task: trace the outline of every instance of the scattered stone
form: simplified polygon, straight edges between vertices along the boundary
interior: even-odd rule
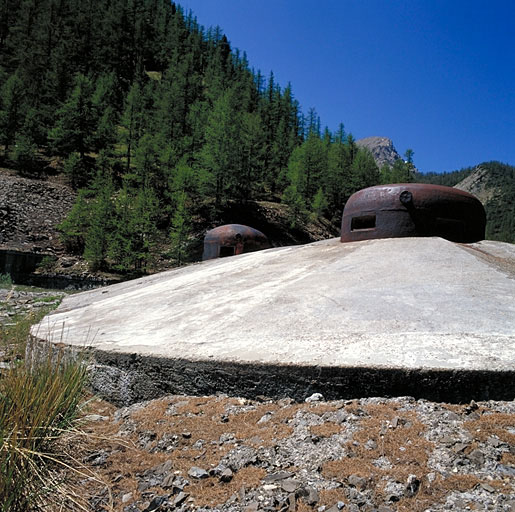
[[[90,414],[92,415],[88,415],[83,418],[83,421],[88,422],[101,422],[109,420],[109,418],[108,416],[104,416],[97,414]]]
[[[505,444],[501,440],[496,437],[495,437],[492,436],[487,439],[487,444],[489,444],[491,446],[496,448],[501,446]]]
[[[472,462],[477,465],[481,465],[484,463],[485,459],[485,454],[479,449],[475,449],[468,455],[468,459]]]
[[[307,497],[305,497],[305,500],[308,505],[313,506],[319,501],[319,494],[317,490],[313,487],[309,487],[309,492]]]
[[[338,501],[338,502],[328,509],[327,508],[327,512],[337,512],[345,508],[345,503],[341,501]]]
[[[358,476],[353,474],[348,477],[348,481],[349,485],[350,485],[359,489],[359,490],[363,490],[366,488],[367,484],[367,479]]]
[[[324,399],[323,395],[320,393],[315,393],[305,399],[305,402],[309,403],[323,401]]]
[[[194,466],[193,468],[192,466],[188,472],[189,476],[196,479],[202,479],[207,478],[209,477],[209,473],[205,470],[201,468]]]
[[[337,491],[333,499],[345,500],[344,511],[394,512],[401,500],[405,509],[411,499],[415,507],[421,487],[439,497],[430,505],[431,512],[443,512],[447,510],[466,510],[470,504],[476,504],[478,510],[508,511],[511,497],[515,491],[515,470],[502,458],[511,449],[500,430],[476,436],[467,424],[471,415],[462,414],[455,420],[447,407],[430,401],[396,398],[367,398],[353,401],[328,402],[328,407],[312,406],[285,401],[282,409],[256,427],[258,419],[268,415],[266,405],[247,400],[224,407],[232,421],[213,436],[209,436],[206,430],[196,431],[188,420],[188,431],[193,439],[204,436],[200,457],[189,443],[181,442],[183,430],[179,427],[174,457],[190,461],[187,481],[169,459],[136,476],[142,497],[137,497],[132,488],[123,487],[129,482],[120,477],[114,506],[125,512],[141,512],[156,504],[154,500],[169,492],[168,497],[154,512],[237,512],[246,510],[264,512],[285,512],[300,511],[308,508],[322,512],[339,512],[338,502],[327,503],[328,491]],[[421,449],[427,451],[428,463],[412,467],[418,472],[407,477],[402,468],[397,474],[397,460],[393,453],[373,459],[383,449],[380,428],[385,425],[384,437],[392,435],[393,424],[407,433],[400,437],[396,448],[414,449],[418,440],[430,443]],[[203,494],[209,495],[209,485],[229,488],[228,481],[235,482],[235,472],[246,468],[264,470],[261,482],[245,481],[246,485],[217,505],[198,507],[191,497],[201,485]],[[385,471],[381,477],[374,479],[360,472],[346,478],[327,474],[327,464],[348,458],[350,463],[358,463],[361,457]],[[147,427],[141,429],[132,415],[147,405],[141,405],[112,415],[118,418],[120,431],[127,432],[137,441]],[[440,482],[453,475],[471,476],[471,489],[449,490],[441,497]],[[480,404],[481,418],[491,413],[515,414],[515,402],[489,402]],[[374,404],[383,405],[396,413],[383,417],[372,427],[368,426],[368,418],[375,418],[368,407]],[[239,419],[232,424],[234,418],[256,410],[260,410],[249,423],[247,437]],[[426,426],[419,436],[413,437],[405,427],[416,420]],[[156,446],[165,435],[155,426],[157,436],[152,446]],[[338,431],[329,435],[323,433],[324,424]],[[495,426],[515,434],[515,427]],[[217,423],[220,416],[217,411],[209,416]],[[206,482],[195,471],[213,478]],[[255,432],[262,427],[264,442]],[[177,409],[177,421],[186,414]],[[132,498],[122,498],[133,490]],[[152,448],[151,453],[163,457]],[[93,460],[103,452],[95,452]],[[97,502],[95,510],[102,510]],[[164,491],[156,495],[160,487]]]
[[[147,508],[145,508],[143,512],[153,512],[159,510],[163,504],[167,503],[167,496],[156,496],[150,503]]]
[[[174,499],[172,503],[172,506],[177,507],[181,505],[189,496],[189,494],[181,491]]]
[[[124,494],[121,499],[122,503],[126,503],[130,501],[133,497],[132,491],[128,493]]]
[[[161,484],[161,486],[165,489],[172,487],[174,485],[174,481],[176,477],[173,473],[169,473],[171,474],[166,475]]]
[[[222,482],[227,482],[231,481],[233,477],[233,473],[230,468],[225,468],[221,473],[219,477],[219,480]]]
[[[290,472],[284,471],[280,471],[268,475],[264,477],[263,482],[274,482],[292,477],[294,474]]]
[[[266,423],[272,418],[273,414],[272,412],[268,412],[260,418],[257,423],[258,425]]]
[[[470,444],[459,442],[458,442],[452,448],[455,453],[460,453],[464,451],[469,445]]]
[[[377,448],[377,444],[373,439],[369,439],[364,445],[367,450],[374,450]]]
[[[286,492],[291,493],[295,491],[299,488],[300,484],[298,481],[291,479],[286,479],[281,481],[280,485],[282,489]]]
[[[411,474],[408,476],[406,489],[408,496],[414,496],[418,491],[420,487],[420,481],[417,477],[416,475]]]

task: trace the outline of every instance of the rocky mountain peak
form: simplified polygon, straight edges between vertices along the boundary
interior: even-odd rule
[[[381,168],[385,163],[392,166],[396,160],[401,159],[401,157],[395,148],[391,139],[386,137],[373,136],[357,140],[356,143],[359,147],[364,147],[370,150],[379,168]]]

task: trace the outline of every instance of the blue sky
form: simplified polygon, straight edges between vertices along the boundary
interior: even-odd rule
[[[414,150],[414,162],[421,171],[450,171],[495,159],[515,166],[515,0],[284,0],[183,0],[178,2],[187,11],[191,9],[200,24],[206,27],[220,25],[232,46],[246,52],[251,66],[266,76],[272,71],[281,87],[291,82],[294,95],[305,113],[314,106],[324,125],[335,131],[341,121],[356,138],[378,135],[390,137],[401,155],[409,148]]]

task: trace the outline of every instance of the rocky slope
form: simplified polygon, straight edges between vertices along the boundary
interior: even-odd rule
[[[496,195],[500,191],[495,187],[489,186],[488,173],[489,175],[488,169],[479,164],[472,174],[471,174],[456,185],[455,188],[471,193],[479,199],[484,205]]]
[[[5,169],[0,169],[0,248],[5,249],[35,252],[60,253],[63,249],[59,241],[57,226],[64,218],[71,208],[75,200],[75,194],[68,186],[41,180],[35,180],[17,176]]]
[[[300,404],[290,399],[253,401],[225,396],[194,396],[175,395],[118,409],[100,400],[95,401],[83,424],[83,435],[75,439],[73,455],[84,464],[81,477],[70,471],[66,477],[75,483],[88,510],[130,512],[175,511],[252,512],[256,511],[307,512],[367,511],[371,512],[469,510],[511,511],[515,506],[515,402],[487,402],[456,405],[419,400],[410,397],[347,399],[326,402],[321,395],[312,395]]]
[[[386,164],[392,167],[396,160],[400,159],[401,157],[395,148],[391,139],[384,137],[375,137],[369,137],[357,140],[356,142],[358,146],[366,148],[370,150],[379,168]]]

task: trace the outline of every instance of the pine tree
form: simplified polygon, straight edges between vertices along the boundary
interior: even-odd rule
[[[210,174],[211,191],[218,205],[226,201],[234,190],[236,178],[239,170],[238,145],[239,120],[236,114],[232,91],[228,90],[222,94],[213,106],[213,109],[209,115],[205,131],[205,143],[199,155],[199,163]]]
[[[122,131],[121,132],[121,141],[126,147],[125,155],[126,159],[126,171],[130,171],[134,149],[142,135],[143,123],[143,95],[139,83],[135,82],[132,86],[127,96],[124,111],[121,120]]]
[[[288,205],[290,209],[288,217],[291,228],[297,228],[305,220],[306,212],[306,204],[302,195],[299,191],[296,185],[293,183],[286,188],[282,198],[282,202]]]
[[[10,146],[14,143],[17,134],[23,124],[25,107],[24,102],[23,83],[19,76],[15,73],[9,77],[0,90],[0,125],[1,143],[4,144],[4,154],[8,154]]]
[[[33,140],[28,136],[24,134],[21,134],[16,137],[16,143],[12,155],[14,161],[22,173],[28,172],[30,174],[35,167],[37,160],[37,146]]]
[[[379,170],[371,153],[367,148],[360,148],[357,152],[351,167],[353,175],[353,185],[355,190],[359,190],[370,186],[377,185],[380,181],[380,177]]]
[[[177,193],[175,197],[176,207],[172,219],[170,234],[171,246],[171,254],[177,264],[182,265],[188,256],[189,250],[188,246],[190,230],[190,216],[186,205],[188,199],[187,194],[183,191]]]
[[[239,191],[238,196],[246,200],[252,199],[260,185],[262,186],[264,166],[264,135],[259,114],[255,113],[244,113],[242,117],[241,130],[240,134],[241,140],[241,174],[238,180],[239,186]]]
[[[82,255],[84,251],[85,242],[91,219],[91,208],[86,198],[87,192],[81,189],[78,194],[77,198],[70,212],[64,220],[59,224],[58,228],[61,233],[61,241],[65,244],[67,251],[75,254]]]
[[[126,183],[115,199],[114,220],[114,227],[108,241],[107,257],[113,268],[121,272],[138,271],[145,271],[149,256],[152,243],[156,230],[155,226],[158,209],[158,202],[151,188],[144,188],[136,192],[130,191]]]
[[[57,121],[55,126],[50,132],[49,136],[55,149],[59,154],[68,155],[73,152],[77,152],[82,160],[84,160],[85,155],[91,148],[92,140],[95,124],[95,113],[93,109],[91,101],[92,88],[91,79],[79,73],[75,78],[75,86],[68,99],[64,104],[57,112]]]
[[[322,177],[327,173],[327,156],[326,147],[323,142],[315,131],[311,131],[303,145],[304,150],[303,154],[302,165],[303,171],[305,175],[305,185],[304,196],[307,201],[312,201],[319,187]]]
[[[89,184],[91,171],[89,167],[76,151],[75,152],[70,154],[64,163],[63,168],[64,173],[72,187],[76,190]]]
[[[326,209],[327,209],[328,203],[322,188],[319,188],[311,204],[311,211],[315,218],[319,218],[322,217]]]
[[[92,144],[96,152],[112,147],[116,141],[116,126],[118,121],[117,104],[116,80],[113,74],[111,73],[105,75],[101,75],[97,80],[95,90],[92,96],[91,102],[96,124],[92,138]]]
[[[86,234],[84,251],[83,255],[89,265],[91,270],[95,271],[105,267],[109,240],[113,228],[114,208],[112,200],[112,196],[114,191],[111,181],[98,174],[92,186],[99,191],[91,205],[91,214],[89,226]]]

